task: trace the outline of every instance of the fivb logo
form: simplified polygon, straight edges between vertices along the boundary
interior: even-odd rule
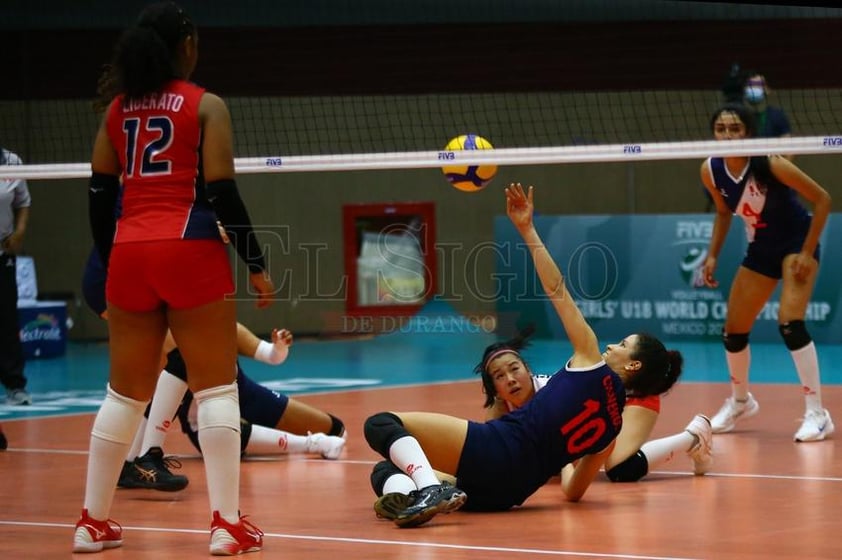
[[[692,287],[700,287],[704,285],[704,280],[702,274],[702,267],[707,256],[707,245],[712,235],[713,221],[699,221],[679,220],[676,224],[676,240],[672,245],[689,245],[688,249],[679,264],[679,270],[686,283]]]
[[[830,137],[823,137],[823,147],[829,148],[842,149],[842,136],[834,136]]]

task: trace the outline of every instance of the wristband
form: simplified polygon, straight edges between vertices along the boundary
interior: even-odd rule
[[[261,340],[258,345],[254,355],[254,359],[267,364],[278,365],[285,361],[289,353],[289,347],[285,345],[279,350],[274,344]]]

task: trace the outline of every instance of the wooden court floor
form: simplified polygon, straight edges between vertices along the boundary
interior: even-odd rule
[[[616,485],[600,477],[579,504],[565,503],[554,480],[515,511],[487,514],[460,512],[438,517],[418,529],[400,529],[373,516],[369,473],[377,457],[362,440],[361,427],[367,415],[382,410],[435,410],[479,419],[481,398],[478,380],[397,388],[363,390],[295,397],[336,413],[347,422],[349,441],[343,456],[335,462],[299,456],[268,460],[247,460],[242,464],[241,507],[266,534],[264,551],[246,556],[251,559],[484,559],[495,560],[559,558],[576,559],[842,559],[842,541],[835,532],[842,526],[842,449],[838,438],[819,443],[796,444],[791,441],[803,403],[797,385],[759,384],[752,388],[761,405],[760,413],[730,434],[714,436],[715,466],[709,476],[693,477],[687,457],[680,456],[639,483]],[[76,416],[2,421],[11,449],[0,453],[3,511],[0,515],[0,559],[69,558],[74,524],[82,503],[91,414]],[[192,481],[184,491],[173,494],[142,490],[118,490],[111,516],[124,526],[124,547],[87,557],[109,559],[207,558],[209,516],[203,466],[181,433],[169,436],[167,452],[183,456],[183,471]],[[682,382],[665,400],[656,436],[680,431],[695,412],[714,413],[727,393],[726,384]],[[842,423],[842,386],[825,386],[826,405]]]

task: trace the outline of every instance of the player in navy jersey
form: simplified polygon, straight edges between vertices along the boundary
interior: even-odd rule
[[[416,488],[409,505],[393,517],[399,527],[412,527],[427,522],[438,513],[453,511],[463,506],[476,510],[504,510],[521,504],[552,477],[562,471],[562,488],[569,501],[579,501],[611,452],[622,425],[622,416],[627,391],[643,396],[664,393],[679,377],[683,362],[680,353],[666,350],[661,342],[647,334],[633,334],[601,351],[594,333],[565,287],[563,276],[533,226],[533,188],[525,192],[519,183],[506,188],[507,213],[528,247],[541,283],[559,316],[573,347],[573,356],[527,403],[498,419],[480,423],[440,414],[417,412],[401,413],[381,412],[366,419],[364,430],[369,446],[411,478]],[[484,367],[511,352],[509,348],[499,348],[484,356]],[[441,482],[436,471],[455,474],[457,486]]]
[[[122,33],[99,84],[100,101],[105,113],[93,144],[89,190],[89,217],[95,244],[108,271],[107,286],[110,370],[106,396],[92,427],[83,510],[74,532],[73,552],[95,552],[122,545],[122,528],[108,517],[121,467],[157,381],[165,338],[170,331],[191,373],[188,383],[199,405],[198,419],[211,512],[210,554],[228,555],[261,550],[263,542],[262,532],[239,514],[240,419],[236,381],[237,327],[234,288],[228,253],[217,226],[218,220],[249,269],[260,307],[270,305],[274,289],[248,215],[234,181],[233,136],[230,115],[224,100],[189,81],[198,61],[198,31],[188,15],[172,1],[146,5],[135,23]]]
[[[625,406],[622,414],[623,424],[613,450],[605,461],[605,474],[613,482],[635,482],[646,476],[651,469],[669,462],[678,454],[685,454],[693,461],[693,474],[704,475],[713,465],[712,450],[712,437],[710,419],[698,413],[681,432],[657,439],[649,439],[660,414],[660,395],[639,396],[627,393]],[[475,369],[481,376],[485,399],[486,420],[494,420],[522,407],[546,386],[552,376],[533,373],[522,354],[533,329],[527,328],[510,340],[493,343],[486,348],[482,359]],[[379,497],[373,506],[378,518],[392,520],[409,505],[417,490],[412,480],[389,461],[385,460],[376,464],[372,471],[371,480],[373,489]],[[451,475],[440,473],[439,478],[456,486],[456,479]],[[492,353],[497,354],[496,358],[487,359]]]
[[[605,473],[612,482],[633,482],[642,479],[653,468],[671,461],[677,453],[685,452],[692,462],[694,475],[703,475],[713,466],[711,421],[702,414],[696,414],[682,432],[653,440],[649,439],[660,414],[661,394],[642,395],[627,391],[623,417],[623,425],[613,450],[605,462]],[[527,346],[532,329],[528,327],[508,341],[494,343],[486,348],[483,359],[475,368],[475,372],[480,374],[486,399],[485,404],[487,420],[498,418],[524,405],[547,384],[551,376],[534,374],[520,352]],[[493,360],[486,359],[492,352],[506,351]]]
[[[712,419],[714,433],[731,432],[739,420],[755,415],[760,407],[749,391],[748,380],[750,357],[749,334],[756,319],[778,285],[782,284],[778,316],[779,330],[795,364],[805,400],[805,413],[802,424],[794,436],[795,442],[822,441],[834,431],[832,419],[822,404],[820,378],[816,348],[805,326],[806,310],[811,298],[818,271],[820,251],[819,240],[830,212],[832,198],[823,188],[791,162],[780,156],[709,157],[701,166],[701,179],[715,202],[716,215],[707,257],[701,269],[706,286],[716,287],[717,260],[734,214],[743,219],[749,247],[731,285],[723,336],[731,382],[731,395]],[[723,106],[713,114],[710,123],[716,140],[742,139],[755,137],[755,122],[750,111],[740,104]],[[813,205],[812,216],[799,201],[799,195]]]

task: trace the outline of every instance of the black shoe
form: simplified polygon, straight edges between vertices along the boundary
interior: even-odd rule
[[[0,450],[6,450],[8,446],[8,442],[6,437],[4,433],[0,429]]]
[[[413,503],[418,495],[417,489],[408,495],[396,492],[384,494],[374,503],[374,510],[378,519],[395,520],[399,514]]]
[[[465,503],[467,496],[463,491],[446,482],[441,484],[429,486],[419,490],[415,499],[411,505],[398,513],[394,520],[397,525],[402,528],[416,527],[427,522],[439,513],[449,513],[458,509]]]
[[[133,482],[134,478],[134,462],[124,461],[123,467],[122,467],[119,479],[117,484],[118,488],[134,488]]]
[[[152,489],[162,491],[178,491],[184,489],[189,482],[186,476],[173,474],[169,468],[181,468],[181,462],[171,457],[164,457],[163,450],[159,447],[151,447],[147,453],[131,462],[125,462],[118,483],[118,487],[125,488],[137,488]]]

